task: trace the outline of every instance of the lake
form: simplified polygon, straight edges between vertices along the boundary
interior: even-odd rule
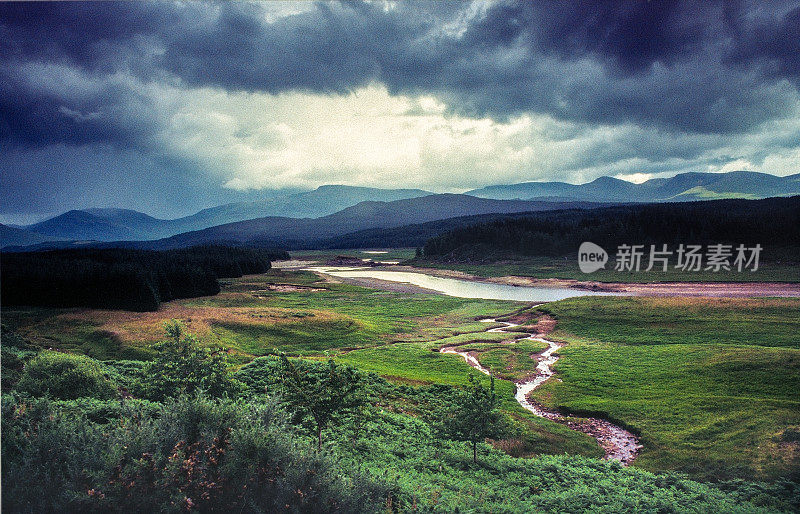
[[[341,278],[368,279],[375,279],[409,284],[451,296],[466,298],[506,300],[529,302],[550,302],[572,297],[582,296],[619,295],[619,293],[597,292],[578,289],[516,286],[438,277],[419,272],[391,271],[369,268],[327,267],[322,266],[306,268],[310,271],[314,271]]]

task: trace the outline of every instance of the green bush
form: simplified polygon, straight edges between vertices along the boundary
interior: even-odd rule
[[[116,394],[116,384],[112,381],[99,362],[93,359],[82,356],[48,351],[41,353],[26,364],[21,377],[17,385],[17,390],[28,393],[34,396],[49,396],[57,399],[68,400],[84,397],[91,397],[103,399],[113,398]]]
[[[3,391],[10,390],[18,381],[21,376],[24,365],[24,361],[20,356],[18,351],[14,351],[13,347],[2,346],[0,349],[0,377]]]
[[[45,400],[24,401],[13,395],[3,395],[2,479],[3,483],[2,507],[4,512],[177,512],[189,510],[204,512],[378,512],[392,493],[381,481],[343,466],[333,459],[314,453],[306,442],[296,439],[283,411],[273,403],[248,403],[186,396],[166,403],[157,418],[148,414],[147,409],[134,407],[121,415],[115,423],[97,425],[75,410],[67,413]]]
[[[385,476],[398,488],[393,504],[399,512],[528,512],[573,513],[595,512],[612,513],[646,512],[673,513],[694,512],[745,513],[799,512],[800,506],[800,485],[787,481],[772,484],[741,481],[721,484],[702,483],[678,474],[654,474],[634,467],[625,468],[616,463],[575,456],[542,455],[532,458],[514,458],[483,443],[479,443],[480,458],[474,463],[465,443],[436,437],[430,426],[419,419],[383,410],[372,416],[356,437],[351,431],[338,432],[336,442],[341,452],[351,459],[350,467]]]
[[[655,474],[594,459],[564,456],[541,456],[530,459],[513,458],[484,443],[479,443],[481,457],[476,464],[465,451],[467,444],[435,437],[429,425],[420,419],[381,409],[375,409],[358,430],[343,426],[333,434],[329,453],[318,454],[311,449],[311,440],[299,438],[274,400],[231,401],[183,396],[151,411],[156,404],[125,401],[114,420],[112,403],[85,400],[52,402],[46,399],[25,399],[14,393],[2,395],[2,449],[3,511],[11,512],[176,512],[180,510],[258,512],[412,512],[797,512],[798,484],[784,481],[773,484],[740,481],[707,485],[676,474]],[[113,419],[101,425],[86,417],[99,412]]]
[[[190,395],[200,392],[215,398],[226,396],[234,397],[239,395],[245,386],[232,378],[227,371],[226,351],[221,348],[210,349],[202,347],[199,340],[191,334],[186,335],[184,326],[177,320],[165,323],[165,329],[168,339],[153,346],[157,357],[152,361],[145,364],[142,370],[142,379],[134,383],[134,394],[155,401],[162,401],[167,398],[173,398],[183,395]]]
[[[135,360],[108,360],[101,362],[111,377],[121,388],[130,391],[140,389],[143,380],[147,380],[144,373],[145,368],[148,366],[148,362]]]
[[[73,400],[58,400],[52,402],[52,407],[63,414],[86,418],[90,421],[100,424],[113,423],[126,416],[155,417],[159,416],[163,407],[162,404],[139,399],[128,399],[121,401],[116,399],[106,400],[91,398],[81,398]]]

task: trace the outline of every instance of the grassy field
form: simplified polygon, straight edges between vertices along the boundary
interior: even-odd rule
[[[81,353],[100,359],[148,359],[150,345],[163,338],[163,323],[177,318],[205,344],[229,348],[229,362],[238,367],[258,356],[283,353],[317,359],[330,355],[341,361],[382,375],[397,383],[414,385],[433,384],[465,385],[471,373],[488,382],[486,378],[469,368],[459,356],[441,354],[436,351],[440,346],[469,343],[468,348],[486,350],[487,364],[497,368],[501,376],[515,378],[525,374],[536,362],[526,358],[537,349],[537,343],[525,342],[513,351],[505,351],[502,342],[516,336],[499,333],[483,333],[490,326],[475,319],[502,315],[526,306],[516,302],[464,299],[434,294],[402,294],[322,281],[314,273],[273,270],[266,274],[227,281],[220,295],[164,303],[158,312],[141,313],[84,309],[25,309],[3,311],[3,321],[28,340],[40,346]],[[513,383],[498,380],[498,390],[504,400],[503,409],[514,422],[514,437],[523,440],[521,453],[528,455],[541,453],[558,454],[567,453],[601,457],[602,452],[593,439],[525,412],[513,399]],[[294,290],[280,292],[268,289],[276,285],[292,286]]]
[[[580,271],[576,259],[568,260],[555,258],[539,257],[504,262],[472,264],[460,263],[446,263],[421,259],[415,259],[408,263],[418,267],[455,270],[481,277],[518,276],[540,278],[550,278],[630,283],[675,282],[800,282],[800,266],[793,264],[762,263],[757,271],[722,271],[718,272],[706,271],[693,272],[670,269],[666,272],[658,271],[621,272],[614,270],[613,255],[612,262],[607,263],[606,268],[586,275]]]
[[[546,405],[575,411],[601,413],[640,433],[644,447],[635,465],[648,469],[674,469],[705,477],[752,476],[773,478],[800,471],[800,445],[797,440],[800,418],[800,299],[708,299],[594,298],[585,297],[548,304],[545,310],[558,318],[557,331],[551,337],[568,342],[555,368],[561,381],[549,381],[533,395]]]
[[[800,299],[683,299],[584,297],[548,304],[545,309],[559,320],[554,337],[568,342],[556,367],[561,381],[551,380],[535,394],[546,405],[582,412],[602,413],[640,433],[644,449],[634,465],[651,470],[677,469],[699,477],[748,476],[771,479],[796,470],[800,451],[796,435],[800,428]],[[501,379],[496,385],[513,428],[508,440],[497,442],[500,448],[513,444],[515,455],[571,453],[598,458],[603,453],[592,438],[527,413],[513,399],[513,380],[530,374],[537,362],[529,357],[545,349],[543,344],[527,340],[515,341],[521,334],[485,333],[491,326],[476,320],[503,315],[528,306],[513,302],[463,299],[439,295],[394,293],[321,280],[313,273],[273,270],[267,274],[229,280],[217,296],[167,302],[158,312],[140,313],[78,309],[4,309],[3,322],[37,345],[82,353],[101,359],[148,358],[150,345],[163,337],[163,322],[179,318],[204,344],[228,347],[231,365],[236,368],[258,356],[280,353],[318,359],[326,355],[403,385],[466,384],[470,373],[488,380],[469,368],[459,356],[439,354],[438,349],[451,344],[476,353],[482,364],[492,368]]]
[[[373,290],[345,284],[323,283],[312,273],[274,270],[267,274],[232,280],[223,286],[223,292],[216,296],[166,302],[159,311],[143,313],[86,309],[10,309],[3,312],[4,321],[25,337],[42,346],[79,352],[101,359],[133,358],[147,355],[147,346],[162,338],[164,321],[178,319],[207,344],[228,347],[244,362],[258,356],[282,351],[291,355],[319,354],[326,350],[375,346],[398,340],[421,341],[484,329],[485,325],[473,321],[477,316],[502,314],[518,307],[512,302],[469,300],[437,295],[412,295]],[[283,292],[269,290],[270,285],[295,285],[297,289]]]

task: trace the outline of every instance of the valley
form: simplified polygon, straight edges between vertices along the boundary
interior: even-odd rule
[[[0,1],[0,509],[3,513],[572,514],[800,514],[800,8],[797,2],[618,2],[490,0],[459,2],[346,0],[257,2],[74,2]]]
[[[515,421],[525,454],[569,452],[590,456],[603,455],[596,443],[579,432],[531,415],[514,400],[515,382],[536,372],[537,355],[549,347],[543,339],[525,339],[542,315],[556,321],[547,339],[561,341],[553,377],[531,393],[531,399],[554,411],[596,416],[618,422],[637,433],[643,448],[634,465],[651,471],[680,470],[702,478],[746,476],[776,477],[797,467],[798,450],[787,434],[800,425],[795,392],[800,384],[799,299],[605,297],[572,290],[575,297],[547,303],[462,298],[440,294],[383,291],[379,282],[369,288],[337,282],[335,272],[276,269],[265,274],[230,280],[218,296],[168,302],[158,312],[137,314],[113,311],[34,309],[4,311],[4,322],[32,343],[43,347],[81,352],[99,359],[149,358],[149,345],[160,339],[160,325],[170,319],[178,319],[206,345],[226,348],[232,366],[240,366],[257,357],[283,354],[320,360],[326,355],[364,371],[375,372],[393,383],[417,385],[465,385],[470,370],[457,355],[431,353],[442,348],[456,348],[497,373],[503,411]],[[502,331],[486,330],[485,318],[514,314],[515,326]]]
[[[63,241],[3,252],[3,334],[4,420],[19,434],[14,473],[42,473],[24,468],[41,446],[76,430],[41,424],[44,418],[79,424],[95,436],[58,447],[80,448],[83,470],[61,474],[62,488],[73,490],[90,480],[102,492],[132,455],[109,469],[110,455],[129,455],[127,427],[171,417],[188,430],[176,444],[196,438],[197,423],[212,423],[220,408],[229,413],[207,445],[258,426],[295,450],[283,459],[325,459],[324,487],[346,479],[362,490],[335,497],[341,506],[359,497],[371,508],[390,500],[397,510],[583,511],[600,504],[621,510],[725,507],[729,512],[794,511],[800,460],[800,402],[800,277],[796,260],[798,198],[622,205],[484,199],[462,195],[430,195],[383,202],[367,201],[318,218],[267,217],[235,222],[149,241],[75,243]],[[663,270],[615,270],[614,247],[629,241],[677,246],[689,232],[696,243],[758,244],[764,251],[756,269],[681,269],[672,262]],[[295,402],[336,402],[348,377],[360,383],[354,406],[332,416],[325,426]],[[606,267],[588,274],[579,270],[576,247],[587,239],[610,251]],[[118,448],[105,448],[108,423],[119,423]],[[173,459],[146,442],[140,454]],[[254,423],[252,410],[282,413]],[[290,389],[292,381],[304,381],[302,394]],[[70,386],[73,375],[89,382]],[[330,390],[321,389],[327,381],[340,381]],[[231,439],[236,452],[250,451]],[[231,485],[214,494],[234,494]],[[168,463],[156,473],[172,473]]]

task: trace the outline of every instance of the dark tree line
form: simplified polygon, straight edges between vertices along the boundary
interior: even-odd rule
[[[523,218],[508,218],[455,229],[428,240],[424,247],[424,257],[432,259],[467,259],[476,260],[515,256],[564,256],[576,253],[581,242],[590,241],[610,250],[621,244],[731,244],[760,245],[776,251],[765,253],[765,257],[778,256],[796,260],[800,246],[800,196],[752,201],[730,200],[684,203],[631,205],[589,210],[572,210],[532,213]]]
[[[162,251],[122,249],[94,249],[2,254],[0,260],[2,303],[3,307],[19,305],[61,307],[84,307],[146,311],[157,310],[161,301],[217,294],[221,290],[217,279],[265,272],[270,269],[271,260],[289,258],[287,253],[280,251],[214,246],[202,246],[192,248]]]

